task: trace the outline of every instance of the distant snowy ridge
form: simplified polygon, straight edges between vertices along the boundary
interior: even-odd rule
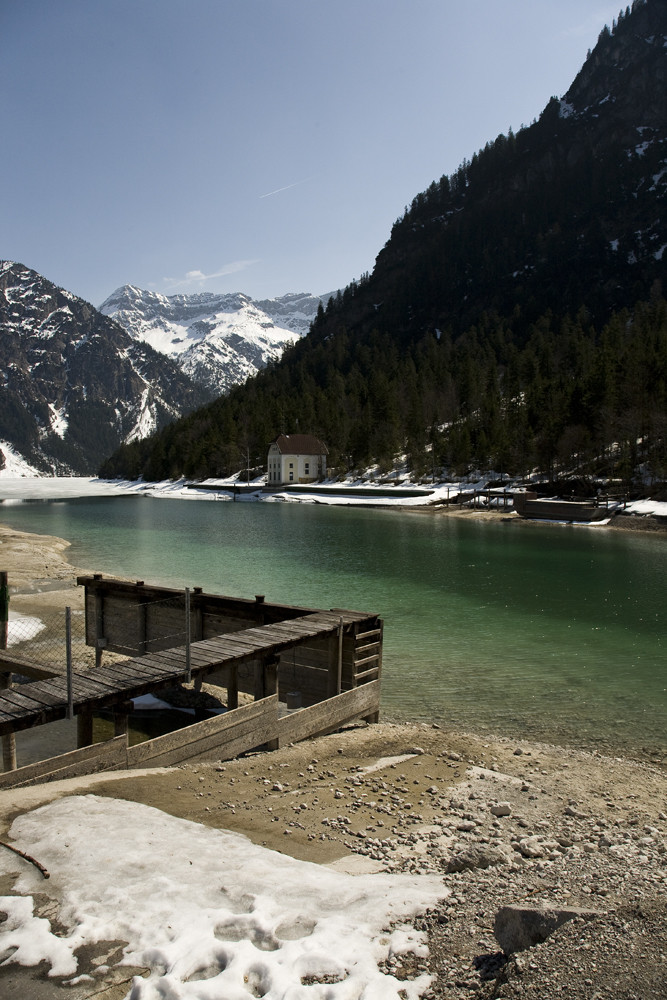
[[[307,332],[320,304],[328,301],[329,295],[317,296],[306,293],[290,293],[275,299],[255,300],[240,292],[223,294],[207,293],[167,296],[128,285],[116,289],[100,306],[100,312],[116,320],[135,340],[146,342],[155,350],[169,357],[192,379],[215,393],[222,394],[281,356],[284,350]]]

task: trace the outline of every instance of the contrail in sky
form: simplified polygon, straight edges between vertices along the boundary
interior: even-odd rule
[[[288,190],[306,182],[309,178],[304,179],[280,188],[259,196],[260,200],[266,198],[270,197],[277,194]]]

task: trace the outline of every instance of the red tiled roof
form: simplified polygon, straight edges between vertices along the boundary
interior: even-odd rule
[[[293,434],[289,435],[281,434],[272,443],[276,444],[281,454],[310,455],[328,455],[328,450],[324,442],[312,435],[304,434]]]

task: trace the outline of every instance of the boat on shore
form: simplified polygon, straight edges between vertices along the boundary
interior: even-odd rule
[[[514,496],[514,509],[522,518],[583,523],[600,522],[609,518],[621,506],[617,501],[603,500],[567,500],[560,498],[541,498],[534,492],[517,493]]]

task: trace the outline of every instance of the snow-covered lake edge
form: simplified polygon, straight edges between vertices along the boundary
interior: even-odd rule
[[[157,499],[195,500],[213,502],[282,502],[379,507],[438,507],[458,497],[460,504],[466,502],[466,493],[471,500],[476,491],[486,489],[487,482],[484,478],[474,482],[439,482],[428,485],[377,483],[356,479],[319,484],[311,490],[302,486],[292,491],[288,488],[263,492],[264,478],[245,483],[235,479],[211,479],[198,483],[183,480],[148,483],[143,481],[105,480],[94,477],[44,477],[10,474],[9,470],[0,472],[0,504],[36,500],[62,500],[87,497],[142,496]],[[627,514],[667,517],[667,503],[648,498],[627,503],[622,510]],[[497,497],[488,504],[489,509],[505,507],[503,491],[497,490]]]

